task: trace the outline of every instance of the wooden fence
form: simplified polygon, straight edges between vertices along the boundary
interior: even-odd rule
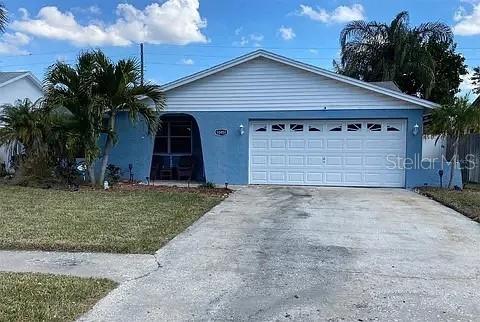
[[[462,167],[462,178],[464,183],[471,182],[480,183],[480,134],[470,134],[461,139],[459,143],[459,160]],[[453,155],[453,139],[448,139],[447,148],[447,159],[450,160]]]

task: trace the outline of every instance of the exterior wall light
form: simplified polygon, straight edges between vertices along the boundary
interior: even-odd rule
[[[414,136],[418,135],[419,134],[419,130],[420,126],[417,124],[415,124],[413,128],[413,132],[412,132]]]
[[[239,127],[240,133],[240,135],[244,135],[245,131],[244,130],[244,125],[242,124],[241,123]]]

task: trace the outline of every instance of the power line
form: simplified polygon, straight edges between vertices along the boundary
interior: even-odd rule
[[[256,49],[263,48],[261,49],[280,50],[336,50],[340,49],[340,46],[334,47],[317,47],[313,46],[309,47],[290,47],[268,46],[263,46],[259,47],[255,46],[245,46],[223,45],[203,44],[175,45],[169,44],[167,45],[159,45],[165,48],[171,47],[196,48],[218,48],[235,49],[239,50],[244,49]],[[103,47],[85,47],[72,50],[67,50],[44,52],[40,52],[24,54],[8,55],[4,55],[0,57],[7,58],[26,57],[48,55],[54,55],[72,53],[79,53],[82,51],[100,49],[106,50],[104,49],[114,48],[118,50],[125,49],[131,50],[130,52],[125,54],[135,55],[136,53],[132,51],[132,47],[108,46]],[[480,50],[480,47],[457,47],[457,50]],[[156,47],[156,49],[160,49],[160,47]]]

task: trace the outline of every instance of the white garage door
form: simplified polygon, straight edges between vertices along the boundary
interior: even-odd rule
[[[405,187],[405,174],[404,170],[392,166],[391,160],[405,157],[406,145],[406,120],[341,120],[337,121],[313,120],[251,121],[249,134],[250,138],[249,179],[251,184],[310,185],[390,187]]]

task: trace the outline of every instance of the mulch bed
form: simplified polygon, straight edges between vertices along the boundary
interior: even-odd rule
[[[136,183],[121,182],[111,188],[114,191],[132,191],[145,190],[165,192],[182,192],[203,194],[213,196],[221,196],[226,197],[233,192],[233,190],[224,188],[215,188],[193,187],[165,186],[159,185],[148,185]]]

